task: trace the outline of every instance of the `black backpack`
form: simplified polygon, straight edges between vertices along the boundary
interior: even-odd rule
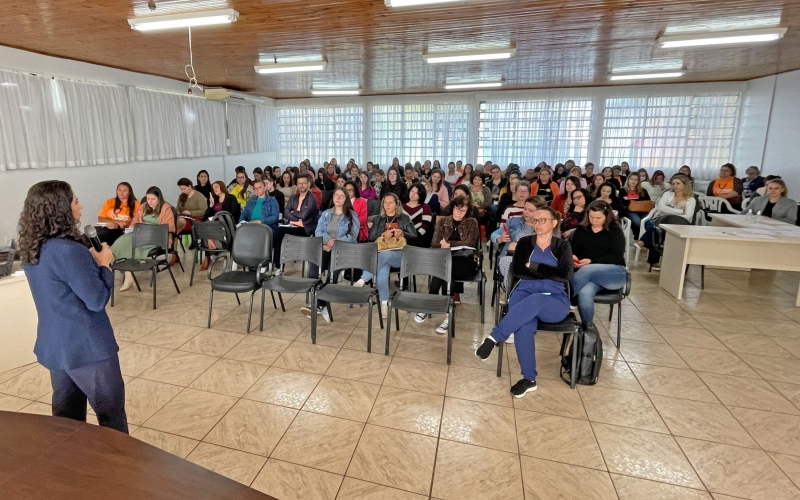
[[[578,357],[576,361],[577,384],[586,385],[592,385],[596,384],[602,364],[603,354],[602,341],[598,331],[592,322],[583,322],[579,332],[563,336],[561,351],[562,359],[560,373],[562,380],[569,384],[574,376],[571,372],[573,354],[572,350],[573,342],[572,336],[577,334],[577,349]]]

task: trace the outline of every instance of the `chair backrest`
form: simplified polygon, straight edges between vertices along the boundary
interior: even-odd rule
[[[321,237],[308,237],[292,235],[288,235],[283,238],[281,253],[281,262],[279,263],[282,270],[286,262],[291,262],[302,261],[322,267],[322,249],[323,245]]]
[[[336,191],[332,190],[325,190],[327,191],[322,191],[321,201],[323,206],[319,207],[320,211],[324,211],[325,210],[329,207],[333,194]]]
[[[245,224],[238,229],[232,247],[232,258],[234,262],[241,266],[251,268],[256,268],[261,263],[269,259],[271,260],[273,235],[270,227],[262,224]]]
[[[664,231],[659,227],[664,224],[683,225],[691,225],[691,223],[681,216],[677,215],[666,215],[657,219],[655,226],[655,231],[653,237],[653,241],[654,247],[660,251],[663,250],[664,242]]]
[[[330,276],[341,269],[357,269],[377,275],[377,264],[378,248],[376,243],[350,243],[341,241],[337,241],[333,246],[331,255],[330,272]]]
[[[702,208],[711,211],[715,212],[719,212],[721,208],[724,198],[718,197],[714,197],[704,196],[698,195],[699,201],[701,202]]]
[[[402,254],[400,272],[400,279],[401,281],[407,277],[419,275],[425,275],[439,278],[448,283],[451,283],[452,271],[452,259],[451,250],[445,249],[419,248],[408,245],[402,249]]]
[[[193,238],[197,243],[198,247],[202,250],[209,249],[207,241],[214,240],[218,250],[231,250],[231,245],[228,230],[224,223],[220,221],[211,221],[209,222],[193,222],[192,227]]]
[[[230,212],[224,211],[219,211],[211,220],[222,222],[225,226],[229,233],[229,241],[233,241],[235,238],[237,221],[234,218]]]
[[[132,236],[132,250],[142,247],[149,246],[155,246],[160,248],[165,251],[169,249],[169,226],[165,224],[154,225],[141,223],[134,226]]]
[[[368,212],[368,216],[376,216],[380,215],[381,207],[381,200],[369,199],[367,202]]]

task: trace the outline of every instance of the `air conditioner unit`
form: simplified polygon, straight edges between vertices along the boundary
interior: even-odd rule
[[[264,99],[258,96],[252,96],[248,94],[227,89],[219,87],[206,87],[204,90],[206,100],[212,100],[219,101],[219,100],[243,104],[248,103],[261,104],[265,104]]]

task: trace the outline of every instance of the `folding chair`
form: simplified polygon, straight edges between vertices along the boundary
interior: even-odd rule
[[[193,286],[193,279],[197,262],[201,259],[201,254],[211,255],[211,263],[208,269],[208,276],[211,281],[212,268],[218,259],[224,259],[224,263],[223,272],[230,270],[230,253],[232,246],[231,242],[233,238],[226,224],[221,221],[212,221],[208,222],[194,222],[192,228],[192,235],[196,245],[196,249],[193,260],[190,278],[190,286]],[[211,248],[208,243],[214,241],[215,248]]]
[[[320,269],[322,265],[322,237],[308,237],[292,235],[286,235],[283,240],[281,250],[280,275],[270,277],[262,283],[262,307],[260,328],[263,332],[263,306],[265,298],[265,291],[270,291],[274,308],[277,309],[274,293],[278,294],[282,311],[285,312],[285,307],[282,297],[282,293],[296,294],[300,293],[307,294],[320,282],[319,278],[311,278],[285,275],[285,266],[287,262],[300,262],[317,265]],[[311,310],[312,317],[316,315],[316,310]]]

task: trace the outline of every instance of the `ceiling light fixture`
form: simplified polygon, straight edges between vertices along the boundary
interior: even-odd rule
[[[656,79],[677,78],[684,75],[685,71],[681,70],[679,71],[660,72],[640,73],[623,73],[610,75],[610,81],[616,81],[640,80],[649,79]]]
[[[131,29],[139,31],[150,31],[166,29],[181,28],[225,24],[232,23],[238,19],[239,13],[233,9],[222,9],[218,10],[213,10],[169,15],[155,16],[150,16],[128,19]]]
[[[321,61],[295,62],[295,63],[270,63],[254,66],[255,71],[260,74],[271,74],[297,72],[316,71],[320,71],[325,69],[327,62],[323,60]]]
[[[775,41],[783,37],[788,28],[761,28],[759,29],[728,31],[679,35],[671,35],[663,36],[658,38],[658,44],[659,48],[676,48],[700,46],[720,45],[752,43]]]
[[[311,91],[312,95],[321,96],[336,96],[357,95],[361,93],[360,89],[312,89]]]
[[[475,51],[461,52],[424,53],[422,58],[430,64],[459,62],[476,61],[507,59],[512,57],[516,52],[516,48],[510,47],[511,48],[482,50]]]
[[[474,82],[472,83],[448,84],[444,85],[446,90],[462,90],[466,89],[489,88],[493,88],[502,87],[503,83],[501,82]]]
[[[443,3],[452,3],[458,1],[464,1],[462,0],[385,0],[385,6],[394,8],[398,7],[420,6]]]

